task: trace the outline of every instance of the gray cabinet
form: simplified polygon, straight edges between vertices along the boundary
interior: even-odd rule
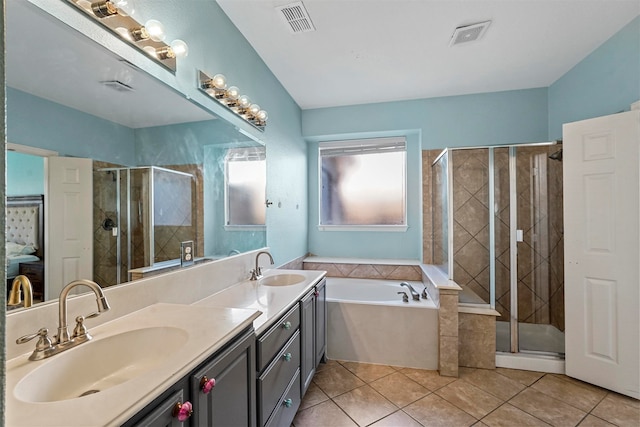
[[[255,404],[255,336],[253,331],[249,331],[232,346],[190,376],[190,393],[194,411],[191,421],[192,426],[224,426],[253,427],[256,419]],[[208,391],[207,385],[211,386],[215,381],[215,385]]]
[[[326,361],[326,322],[327,318],[326,297],[326,279],[324,279],[316,285],[315,300],[315,304],[316,308],[315,313],[315,355],[316,353],[315,366],[316,366],[322,361]]]
[[[326,351],[326,283],[324,279],[314,287],[300,302],[301,324],[300,322],[301,338],[301,395],[303,396],[308,388],[315,373],[317,365],[324,360]]]
[[[183,425],[174,414],[177,405],[185,401],[184,394],[185,390],[179,389],[172,394],[165,400],[158,404],[146,415],[134,424],[132,424],[138,427],[182,427]]]
[[[304,395],[311,382],[312,378],[315,373],[316,361],[316,334],[315,330],[316,318],[316,290],[312,289],[300,302],[301,324],[300,322],[301,336],[301,395]]]
[[[240,334],[226,346],[163,393],[146,407],[124,424],[125,427],[134,426],[149,427],[224,426],[238,426],[251,427],[255,426],[256,414],[255,404],[256,400],[255,383],[255,336],[253,328],[249,328]],[[193,414],[184,422],[178,421],[176,412],[178,405],[187,401],[192,404]],[[216,381],[208,394],[203,392],[201,385],[212,379]]]
[[[299,405],[299,399],[285,397],[294,383],[298,396],[300,389],[300,330],[300,307],[296,303],[286,314],[279,319],[263,334],[257,339],[257,363],[258,373],[257,386],[258,426],[273,425],[290,425],[292,420]]]

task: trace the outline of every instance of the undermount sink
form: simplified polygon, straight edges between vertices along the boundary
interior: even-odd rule
[[[306,280],[305,276],[298,274],[278,274],[274,275],[268,276],[259,279],[258,284],[266,286],[288,286],[298,284]]]
[[[145,374],[159,365],[188,340],[188,333],[183,329],[172,327],[149,327],[125,332],[85,343],[38,363],[43,364],[29,373],[14,387],[14,394],[16,398],[26,402],[53,402],[78,398],[99,392]]]

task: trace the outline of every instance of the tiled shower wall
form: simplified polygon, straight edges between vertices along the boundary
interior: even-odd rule
[[[561,146],[543,147],[520,147],[520,156],[517,164],[519,225],[524,231],[524,241],[518,244],[520,266],[518,274],[519,308],[519,318],[520,322],[549,323],[564,331],[563,235],[562,198],[562,162],[547,159],[548,155],[558,150]],[[454,280],[460,285],[473,291],[479,301],[490,302],[489,261],[488,150],[484,149],[453,150],[454,262]],[[509,268],[510,262],[509,239],[509,163],[508,148],[498,148],[494,150],[496,218],[496,310],[502,314],[499,320],[509,320]],[[423,151],[423,258],[425,263],[433,263],[433,241],[435,237],[432,225],[433,217],[432,182],[432,163],[442,150]],[[536,193],[537,198],[532,198],[531,190],[534,180],[532,176],[532,156],[523,154],[537,154],[540,173],[546,169],[546,180],[541,180]],[[537,217],[532,212],[532,206],[539,206]],[[535,234],[541,228],[549,231]]]
[[[122,243],[126,242],[129,225],[131,227],[133,252],[132,257],[132,268],[142,267],[150,264],[149,255],[149,228],[145,221],[139,221],[138,218],[148,218],[148,212],[144,211],[145,203],[141,204],[141,215],[133,215],[132,224],[119,220],[117,214],[116,198],[117,184],[114,173],[101,172],[94,174],[94,208],[93,212],[94,234],[94,280],[102,286],[110,286],[117,283],[117,268],[121,269],[121,281],[128,281],[128,269],[125,261],[118,266],[117,257],[117,237],[112,235],[111,231],[103,230],[102,223],[108,217],[117,223]],[[195,190],[196,197],[192,198],[191,212],[195,213],[189,226],[155,226],[155,262],[180,258],[180,242],[187,240],[194,240],[197,257],[204,253],[204,239],[193,236],[203,236],[204,211],[203,204],[203,178],[200,165],[172,165],[165,168],[190,173],[196,177]],[[134,200],[143,200],[148,198],[147,179],[133,173],[132,196]],[[123,166],[102,162],[94,161],[94,171],[103,168],[121,167]],[[121,258],[126,260],[128,255],[126,243],[121,245]],[[177,199],[180,195],[173,194],[162,196],[172,198],[177,206],[181,205]],[[126,182],[121,179],[121,193],[126,195]],[[125,212],[126,202],[122,202],[121,211]]]

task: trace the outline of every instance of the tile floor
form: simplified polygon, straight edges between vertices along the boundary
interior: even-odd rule
[[[330,361],[320,366],[293,422],[294,427],[371,426],[375,427],[466,426],[629,426],[640,427],[640,401],[620,395],[562,375],[499,368],[495,370],[460,368],[460,378],[441,377],[434,371],[347,362]]]

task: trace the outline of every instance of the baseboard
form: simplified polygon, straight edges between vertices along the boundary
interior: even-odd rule
[[[534,371],[549,373],[565,374],[565,361],[561,359],[552,357],[527,355],[527,354],[496,353],[496,367]]]

